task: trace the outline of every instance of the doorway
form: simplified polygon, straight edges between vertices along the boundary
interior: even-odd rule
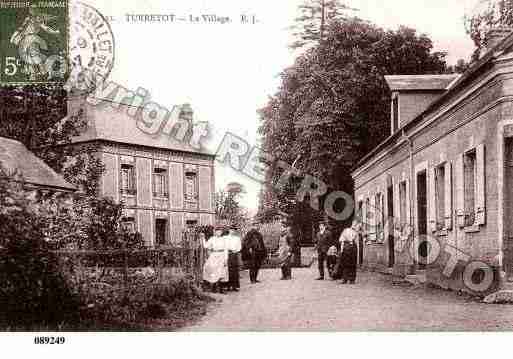
[[[425,237],[427,234],[427,225],[428,221],[427,216],[427,176],[426,171],[422,171],[417,174],[417,218],[418,236],[418,240]],[[422,270],[426,268],[425,261],[423,260],[419,260],[419,258],[427,258],[428,245],[425,240],[418,246],[417,261],[418,265],[418,269]]]
[[[159,245],[164,245],[166,244],[167,232],[167,220],[165,219],[157,218],[155,224],[156,232],[156,244]]]
[[[365,227],[361,227],[359,232],[358,239],[358,263],[361,268],[363,264],[364,251],[363,253],[363,250],[364,242],[363,237],[362,230],[365,230]],[[358,204],[358,211],[357,218],[363,226],[365,226],[365,222],[364,224],[365,219],[363,215],[363,201],[359,201]]]
[[[504,162],[504,202],[503,206],[504,210],[504,215],[503,220],[505,233],[503,247],[503,267],[508,279],[513,276],[513,220],[511,220],[513,217],[513,138],[505,138]]]
[[[394,202],[393,204],[394,198],[394,193],[393,188],[391,185],[387,190],[387,204],[388,202],[387,208],[388,220],[386,224],[388,227],[388,267],[391,268],[395,265],[395,254],[394,231]]]

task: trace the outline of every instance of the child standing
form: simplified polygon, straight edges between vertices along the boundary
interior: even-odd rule
[[[281,267],[282,275],[281,280],[290,280],[292,279],[291,274],[291,268],[292,262],[291,264],[292,254],[290,244],[290,240],[287,235],[286,241],[283,242],[279,252],[279,262],[281,263]]]
[[[331,278],[334,278],[336,274],[335,273],[336,266],[337,262],[337,250],[336,246],[332,246],[328,249],[327,256],[327,265],[329,274]]]

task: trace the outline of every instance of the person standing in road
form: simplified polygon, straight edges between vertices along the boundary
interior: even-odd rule
[[[340,237],[341,246],[340,263],[342,271],[342,280],[341,284],[345,284],[349,282],[350,284],[354,284],[356,279],[357,255],[357,244],[359,229],[359,224],[357,221],[353,221],[351,228],[345,228]]]
[[[225,236],[225,238],[228,250],[228,271],[229,275],[228,286],[228,290],[238,291],[240,288],[240,284],[239,259],[241,248],[241,239],[237,232],[239,228],[235,225],[232,225],[229,230],[229,234]]]
[[[223,230],[223,226],[216,226],[214,236],[209,239],[205,244],[205,248],[208,252],[208,256],[203,269],[203,279],[211,285],[213,292],[219,291],[219,293],[223,293],[224,284],[228,279],[228,269],[227,265],[228,257],[228,250],[226,244],[225,237],[222,236]]]
[[[242,246],[242,259],[248,263],[250,275],[250,282],[253,284],[258,283],[258,273],[263,262],[267,256],[267,250],[264,243],[262,234],[258,230],[255,223],[253,223],[253,227],[251,229],[244,238]]]
[[[319,225],[319,232],[317,233],[315,247],[317,249],[318,259],[318,264],[319,276],[316,280],[324,280],[325,267],[325,263],[327,260],[327,253],[329,249],[333,243],[332,234],[327,228],[327,223],[322,221]]]

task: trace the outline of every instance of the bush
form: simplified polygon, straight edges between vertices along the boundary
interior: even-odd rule
[[[78,320],[79,312],[79,302],[67,285],[66,281],[59,271],[59,265],[56,258],[51,254],[43,232],[44,224],[38,216],[31,210],[31,203],[27,194],[12,187],[12,183],[0,179],[0,232],[2,236],[0,240],[0,326],[12,329],[29,329],[35,326],[49,326],[56,327],[65,322]]]
[[[90,291],[87,297],[87,302],[84,308],[83,317],[92,321],[89,325],[97,329],[104,328],[131,328],[152,319],[164,318],[169,314],[181,307],[186,303],[190,305],[196,300],[200,300],[204,297],[189,279],[182,278],[164,284],[134,285],[127,288],[107,286],[99,287],[95,290]]]

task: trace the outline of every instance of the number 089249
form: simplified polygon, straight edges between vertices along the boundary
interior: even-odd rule
[[[34,344],[47,344],[51,345],[56,344],[64,344],[65,342],[65,337],[59,337],[41,336],[36,336],[34,339]]]

